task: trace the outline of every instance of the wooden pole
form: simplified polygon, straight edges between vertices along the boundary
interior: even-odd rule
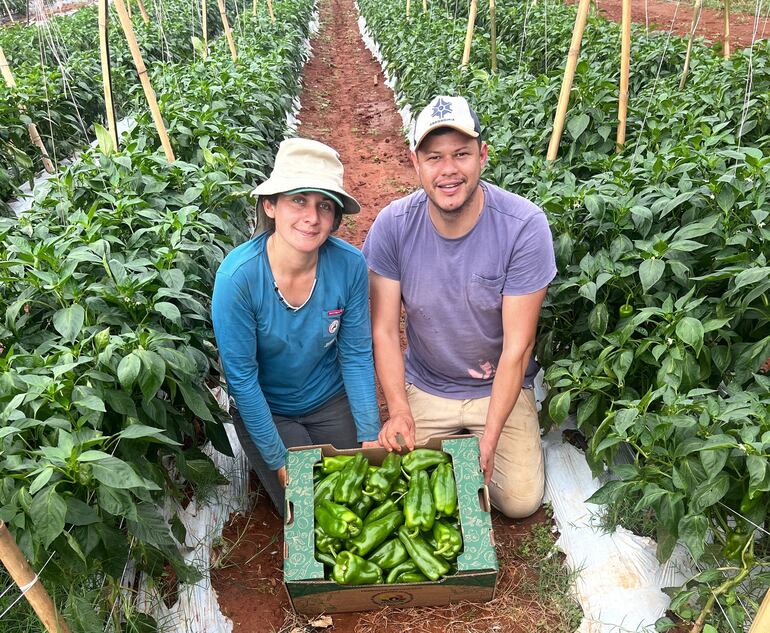
[[[271,20],[274,24],[276,20],[273,7],[273,4],[272,0],[267,0],[267,4],[269,15]]]
[[[631,0],[623,0],[622,7],[622,31],[620,76],[618,126],[616,141],[616,150],[619,151],[623,148],[625,142],[627,119],[627,112],[629,92],[630,58],[631,34]]]
[[[225,33],[230,50],[233,62],[237,62],[237,54],[234,43],[225,8],[224,0],[217,0],[217,2]]]
[[[146,25],[149,24],[149,16],[146,10],[142,0],[136,0],[137,2],[138,7],[142,16],[143,20]]]
[[[108,0],[99,0],[98,19],[100,46],[101,67],[104,93],[105,97],[105,107],[108,124],[108,131],[112,138],[115,149],[119,147],[113,98],[108,35]]]
[[[684,89],[689,72],[689,67],[696,28],[699,21],[702,8],[702,0],[694,0],[694,6],[691,27],[688,40],[688,44],[686,54],[683,70],[679,85],[680,90]]]
[[[29,123],[26,127],[32,143],[40,150],[42,162],[45,170],[49,173],[54,173],[55,169],[35,123]],[[12,89],[16,87],[16,83],[2,47],[0,45],[0,73],[3,77],[7,87]],[[24,112],[25,108],[23,104],[18,105],[20,112]]]
[[[495,4],[495,0],[489,0],[490,37],[491,55],[491,61],[490,59],[492,73],[497,73],[497,69],[496,36],[496,25]]]
[[[469,12],[463,56],[461,65],[464,67],[468,65],[470,56],[472,41],[478,7],[478,0],[471,0]]]
[[[406,0],[406,16],[407,18],[410,17],[410,8],[411,2],[410,0]]]
[[[749,633],[762,633],[770,629],[770,590],[768,590],[754,619]]]
[[[130,51],[149,105],[153,120],[159,135],[168,162],[174,162],[175,158],[165,126],[157,102],[156,97],[151,85],[144,62],[135,37],[130,19],[125,6],[122,0],[114,0],[114,4],[118,13],[122,28],[126,37]]]
[[[578,60],[581,44],[590,6],[590,0],[580,0],[570,46],[568,54],[555,117],[553,130],[549,145],[547,156],[547,160],[554,160],[558,153],[558,148],[564,127],[571,89]]]
[[[4,523],[0,520],[0,559],[13,580],[19,587],[47,631],[51,633],[70,633],[67,623],[58,613],[52,600],[35,573],[31,568]]]
[[[202,55],[204,60],[208,55],[208,38],[207,15],[207,0],[201,0],[201,7],[202,15],[201,13],[202,27],[203,51]]]
[[[256,16],[257,12],[257,0],[252,0],[252,16]]]
[[[131,17],[132,19],[132,13],[131,0],[126,0],[126,3],[127,13],[130,19]]]
[[[422,0],[422,5],[423,13],[426,13],[428,10],[427,0]]]
[[[6,11],[9,18],[11,25],[15,22],[12,12],[11,12],[6,0],[3,0],[4,7]]]
[[[724,0],[724,18],[723,41],[723,56],[725,59],[729,59],[731,55],[731,43],[730,24],[731,4],[731,0]]]

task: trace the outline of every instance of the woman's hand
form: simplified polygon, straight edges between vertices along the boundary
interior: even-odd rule
[[[285,488],[287,484],[287,471],[285,465],[276,471],[279,483],[281,487]]]

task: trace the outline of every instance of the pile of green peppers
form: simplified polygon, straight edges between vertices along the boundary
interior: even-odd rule
[[[432,582],[456,572],[455,560],[464,547],[459,522],[457,491],[453,468],[448,454],[438,450],[419,448],[403,456],[390,452],[379,467],[371,465],[363,454],[323,457],[314,470],[315,540],[315,558],[324,564],[326,578],[343,585]]]

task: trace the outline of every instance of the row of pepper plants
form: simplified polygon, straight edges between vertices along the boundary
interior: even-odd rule
[[[544,160],[576,12],[574,7],[526,3],[497,8],[498,73],[490,74],[488,15],[480,13],[469,67],[459,68],[467,16],[452,3],[431,2],[429,12],[405,19],[400,5],[359,0],[360,9],[385,59],[401,104],[420,109],[436,94],[465,93],[477,110],[491,151],[485,178],[535,201],[545,209],[552,228],[559,271],[544,304],[537,349],[551,391],[545,409],[549,423],[562,423],[571,412],[589,441],[586,458],[597,476],[608,466],[613,476],[591,500],[611,503],[630,498],[656,515],[659,559],[668,560],[678,540],[686,546],[700,571],[674,595],[670,609],[685,619],[705,618],[721,630],[739,630],[770,583],[767,529],[770,498],[770,360],[770,200],[770,49],[764,41],[725,60],[701,40],[695,44],[690,77],[683,91],[678,86],[687,41],[664,33],[633,29],[627,144],[615,154],[620,26],[595,17],[589,18],[571,97],[566,128],[556,162]],[[666,617],[657,623],[660,631],[673,625]],[[623,447],[631,448],[631,463],[625,463]]]
[[[98,29],[98,11],[94,5],[80,9],[72,15],[56,17],[37,25],[17,25],[0,29],[0,41],[17,84],[15,90],[0,86],[0,214],[10,214],[6,201],[17,193],[19,184],[30,180],[42,169],[41,152],[30,140],[26,127],[29,122],[36,123],[50,157],[56,162],[69,158],[94,137],[93,123],[104,120],[104,107]],[[200,17],[195,13],[197,5],[180,0],[164,0],[147,5],[152,20],[146,25],[138,11],[133,13],[132,24],[145,63],[151,68],[163,63],[188,60],[194,53],[191,37],[200,37]],[[111,7],[109,23],[109,42],[115,107],[118,118],[126,117],[132,106],[132,96],[139,86],[136,70],[114,7]],[[211,37],[221,32],[222,26],[216,3],[212,1],[207,6],[208,27]]]
[[[65,612],[74,631],[102,631],[128,558],[157,580],[170,566],[181,583],[195,580],[200,572],[184,563],[178,549],[186,533],[177,515],[167,522],[158,509],[168,497],[181,502],[191,494],[206,495],[223,479],[200,446],[207,440],[227,455],[232,453],[222,425],[224,416],[207,387],[220,383],[208,306],[215,270],[230,247],[246,238],[253,205],[248,192],[268,172],[298,91],[304,45],[313,8],[310,0],[279,0],[274,24],[266,15],[242,16],[234,37],[240,58],[234,65],[224,38],[215,41],[208,59],[166,64],[152,79],[177,158],[172,165],[165,160],[149,114],[136,114],[137,124],[116,151],[104,130],[98,127],[99,146],[85,151],[19,219],[0,219],[0,515],[36,570],[53,555],[42,576],[48,586],[68,587]],[[89,591],[79,591],[83,578],[93,578]],[[144,619],[145,630],[158,630],[158,624]]]

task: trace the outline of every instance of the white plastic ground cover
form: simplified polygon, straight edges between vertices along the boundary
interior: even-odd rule
[[[619,526],[613,534],[604,533],[597,525],[603,506],[584,503],[603,483],[592,477],[583,452],[561,440],[561,428],[547,435],[543,440],[546,480],[546,501],[552,504],[556,526],[560,533],[556,546],[565,554],[567,567],[576,572],[575,595],[585,614],[577,633],[614,633],[654,631],[654,622],[664,615],[671,599],[660,589],[682,584],[693,575],[687,551],[678,544],[671,559],[661,566],[655,556],[656,544],[652,539],[638,536]],[[358,25],[365,45],[379,62],[389,87],[393,90],[396,84],[395,79],[389,72],[378,45],[369,32],[365,20],[356,4],[359,15]],[[408,105],[400,109],[405,131],[411,128],[412,116]],[[542,372],[535,387],[539,402],[543,400]],[[393,91],[397,106],[402,99]]]
[[[210,457],[217,468],[229,481],[228,485],[217,486],[214,492],[201,500],[194,498],[185,510],[168,498],[162,512],[167,519],[177,513],[187,532],[182,554],[186,563],[194,566],[204,577],[196,584],[180,584],[177,589],[178,600],[170,607],[166,606],[157,587],[144,574],[140,579],[134,596],[132,589],[136,576],[133,565],[128,566],[123,576],[124,597],[139,611],[153,616],[159,624],[159,630],[165,633],[232,633],[233,622],[221,612],[216,593],[211,584],[211,552],[213,545],[221,536],[223,528],[232,513],[245,514],[249,508],[248,484],[250,467],[232,424],[226,422],[225,426],[234,457],[224,456],[207,443],[202,450]],[[295,98],[293,112],[287,114],[287,124],[289,136],[296,134],[301,100]],[[218,388],[213,392],[222,408],[229,410],[228,393]],[[317,3],[310,24],[310,37],[318,32],[320,22]],[[304,64],[312,57],[310,39],[304,41]]]

